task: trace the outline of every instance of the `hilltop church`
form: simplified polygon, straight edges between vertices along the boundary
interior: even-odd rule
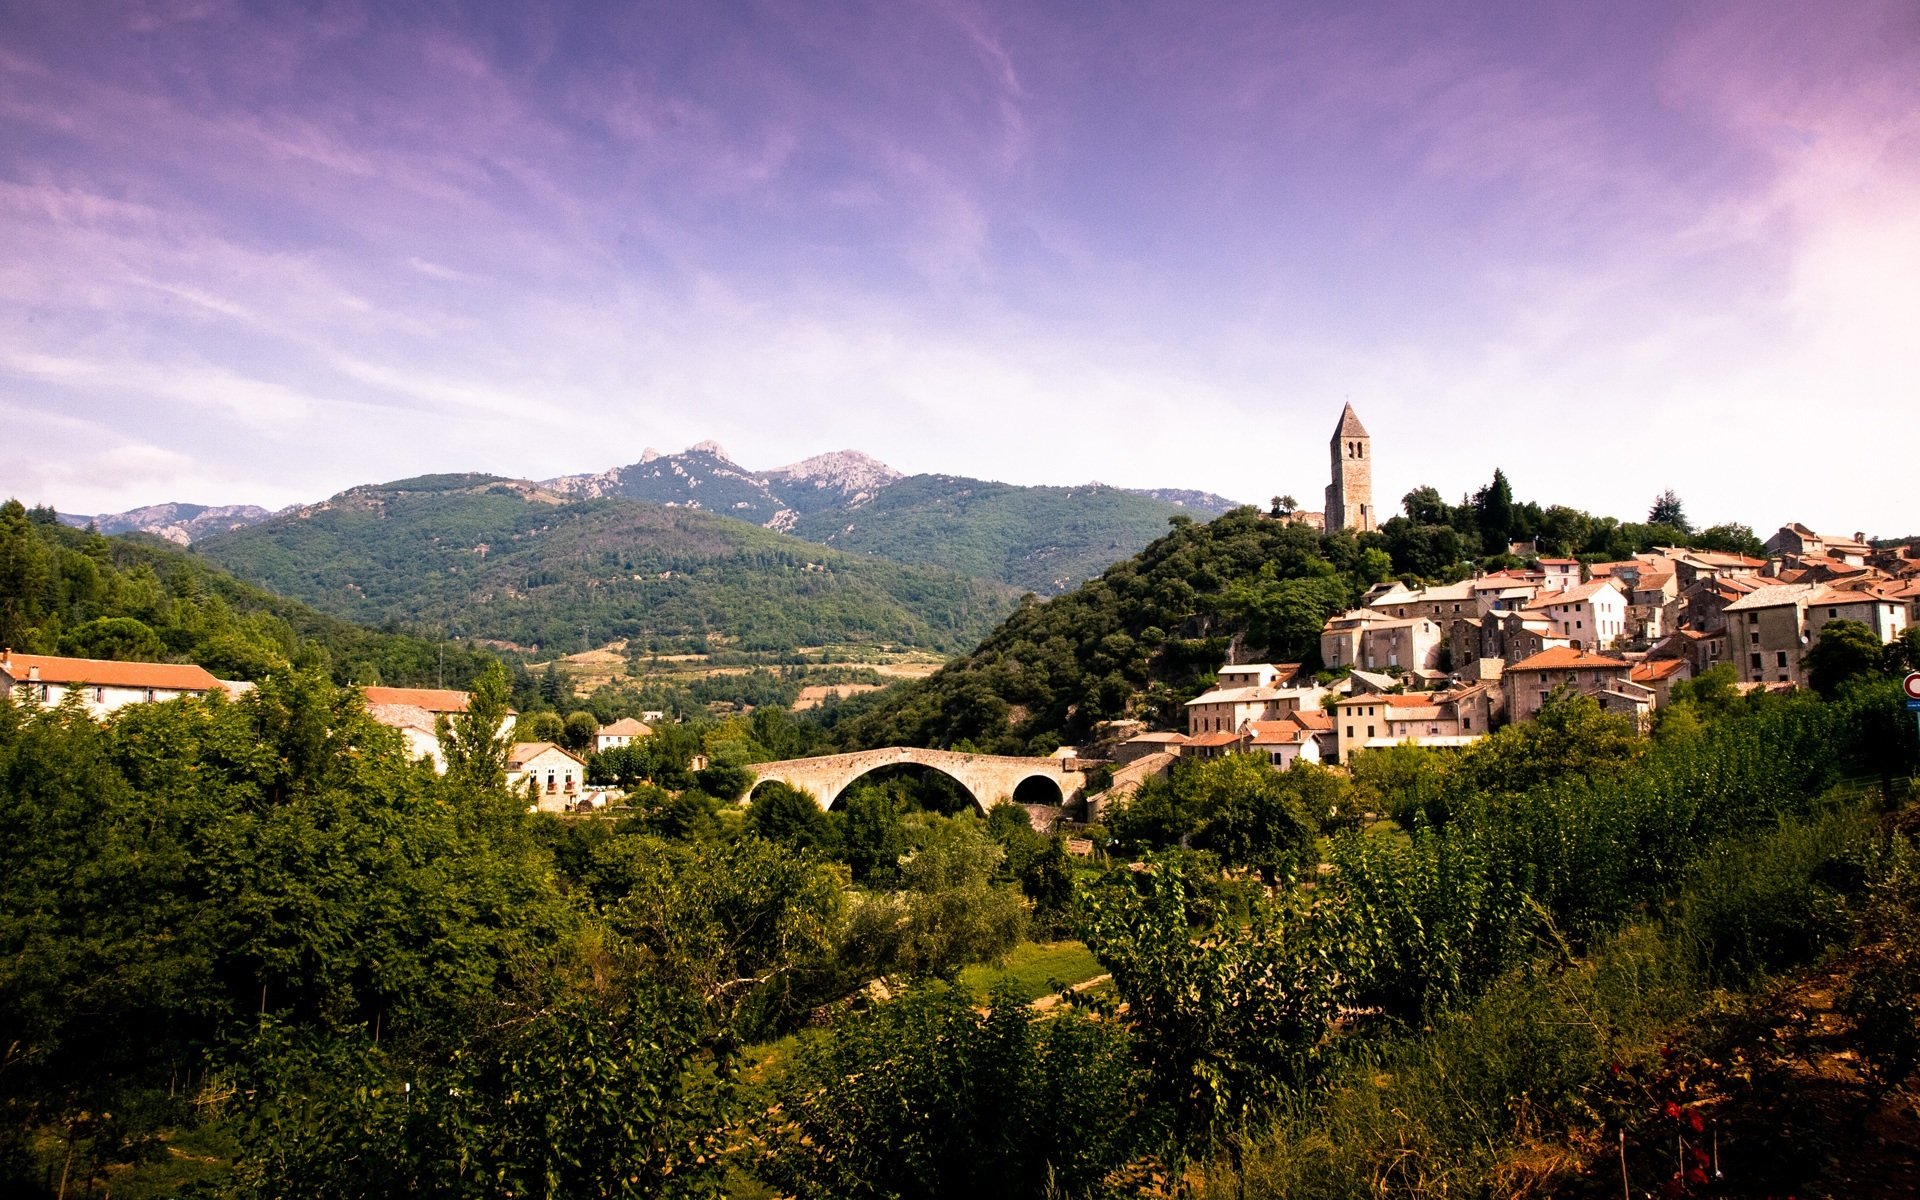
[[[1330,443],[1331,480],[1325,490],[1325,506],[1323,512],[1296,512],[1285,514],[1286,518],[1318,530],[1348,528],[1360,532],[1374,531],[1378,525],[1372,495],[1372,466],[1370,436],[1348,402],[1344,407]]]

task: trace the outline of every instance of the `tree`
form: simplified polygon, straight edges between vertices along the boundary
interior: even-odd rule
[[[1484,543],[1488,546],[1504,549],[1510,541],[1514,516],[1514,501],[1511,487],[1503,471],[1496,468],[1492,481],[1476,493],[1472,502],[1475,518]]]
[[[592,713],[584,711],[575,711],[566,716],[563,728],[564,745],[569,749],[579,752],[591,748],[593,740],[599,729],[599,722]]]
[[[835,840],[832,822],[811,795],[777,780],[772,780],[759,785],[754,791],[746,812],[746,827],[761,838],[798,848],[822,848],[832,846]]]
[[[1403,510],[1407,518],[1416,525],[1442,525],[1450,523],[1451,510],[1437,489],[1423,485],[1412,490],[1403,497]]]
[[[503,665],[491,661],[472,684],[465,711],[437,718],[436,730],[447,766],[448,780],[479,790],[496,791],[505,787],[507,757],[511,749],[510,741],[498,732],[509,714],[510,679]]]
[[[1194,760],[1176,769],[1174,788],[1186,794],[1188,805],[1201,817],[1193,838],[1194,847],[1214,852],[1225,864],[1257,869],[1264,883],[1272,887],[1281,873],[1300,866],[1319,828],[1311,815],[1301,811],[1297,794],[1262,755],[1234,754],[1214,759]]]
[[[1883,657],[1883,645],[1870,627],[1858,621],[1837,619],[1827,621],[1821,628],[1816,642],[1806,653],[1806,666],[1809,685],[1822,696],[1831,698],[1849,681],[1878,674]]]
[[[1699,548],[1716,552],[1737,554],[1757,558],[1765,556],[1764,545],[1749,526],[1738,523],[1724,523],[1707,528],[1692,539],[1692,544]]]
[[[1680,531],[1683,535],[1691,533],[1691,527],[1685,515],[1681,499],[1673,489],[1669,488],[1656,498],[1649,512],[1647,520],[1649,525],[1664,525]]]

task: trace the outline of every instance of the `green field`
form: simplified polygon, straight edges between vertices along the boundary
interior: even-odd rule
[[[1078,940],[1053,943],[1023,942],[1012,951],[1002,965],[982,964],[967,969],[959,976],[963,985],[983,996],[1001,979],[1009,980],[1022,996],[1032,1000],[1054,993],[1059,986],[1078,984],[1104,973],[1104,969],[1090,951]]]

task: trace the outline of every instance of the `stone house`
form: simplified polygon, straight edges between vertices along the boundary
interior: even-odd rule
[[[1810,641],[1806,632],[1806,603],[1819,587],[1813,584],[1791,583],[1766,585],[1728,605],[1723,611],[1728,640],[1727,652],[1742,683],[1800,683],[1805,679],[1803,658]]]
[[[1442,692],[1419,692],[1349,696],[1337,702],[1332,713],[1336,761],[1349,764],[1355,751],[1409,743],[1433,748],[1459,748],[1487,735],[1493,718],[1492,684],[1481,683]]]
[[[1629,681],[1653,692],[1653,707],[1663,707],[1670,703],[1672,686],[1676,683],[1692,678],[1694,673],[1691,662],[1685,658],[1649,658],[1633,664],[1629,677]]]
[[[0,653],[0,689],[18,701],[33,700],[51,707],[59,704],[70,694],[77,694],[92,718],[99,719],[129,704],[161,702],[187,696],[203,696],[214,691],[242,691],[252,685],[226,684],[198,665],[87,659],[17,653],[9,649]]]
[[[507,783],[510,791],[521,794],[530,788],[535,806],[542,811],[556,812],[565,811],[579,800],[584,781],[585,765],[579,758],[559,746],[546,742],[514,743],[507,758]]]
[[[1799,557],[1831,557],[1856,565],[1864,565],[1873,551],[1862,532],[1850,538],[1819,535],[1797,521],[1782,527],[1764,543],[1763,549],[1770,558]]]
[[[1549,649],[1507,666],[1502,678],[1506,704],[1505,711],[1508,721],[1518,722],[1532,719],[1556,687],[1566,687],[1597,698],[1604,692],[1629,684],[1632,664],[1626,661],[1571,647]]]

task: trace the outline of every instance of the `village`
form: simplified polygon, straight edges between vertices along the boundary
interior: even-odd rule
[[[1176,758],[1256,753],[1281,770],[1297,761],[1347,765],[1358,751],[1405,744],[1440,749],[1463,748],[1504,725],[1531,719],[1557,688],[1581,693],[1646,730],[1677,684],[1724,664],[1740,690],[1782,691],[1808,686],[1808,654],[1830,621],[1857,621],[1887,645],[1920,620],[1920,545],[1870,546],[1864,535],[1826,536],[1793,522],[1764,542],[1765,558],[1666,546],[1625,560],[1591,563],[1540,555],[1531,541],[1507,547],[1523,564],[1442,586],[1412,587],[1394,580],[1373,587],[1358,607],[1331,617],[1321,631],[1319,672],[1298,663],[1226,662],[1209,690],[1187,702],[1185,730],[1139,730],[1121,738],[1115,753],[1123,784],[1164,769]],[[1371,438],[1349,404],[1333,433],[1326,512],[1275,514],[1319,529],[1375,530]]]

